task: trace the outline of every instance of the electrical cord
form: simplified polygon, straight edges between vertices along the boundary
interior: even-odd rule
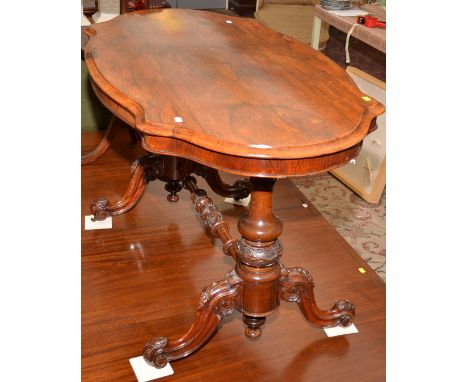
[[[346,59],[346,63],[348,64],[350,63],[349,46],[349,42],[351,35],[355,28],[355,27],[359,25],[360,24],[354,23],[356,24],[353,24],[347,35],[345,47]]]

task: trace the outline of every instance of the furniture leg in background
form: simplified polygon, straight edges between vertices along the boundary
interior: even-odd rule
[[[94,161],[103,155],[107,151],[116,132],[119,127],[123,127],[128,126],[118,118],[114,116],[112,116],[107,129],[104,136],[96,148],[90,152],[82,155],[81,160],[81,164],[84,165]],[[135,133],[132,128],[131,134]]]
[[[322,22],[326,23],[347,34],[356,23],[356,16],[338,16],[326,10],[319,5],[315,6],[313,23],[312,42],[311,46],[316,49],[318,49],[317,40],[318,42],[317,30],[320,30],[319,26]],[[381,28],[369,28],[358,24],[352,32],[352,36],[361,41],[384,53],[386,52],[386,30]],[[380,20],[386,21],[386,9],[378,5],[364,5],[359,8],[375,16]]]
[[[315,13],[320,0],[312,0],[308,1],[300,0],[257,0],[256,5],[255,15],[256,20],[268,27],[286,36],[293,37],[310,46],[311,45],[322,52],[326,48],[329,37],[328,28],[328,24],[315,17]],[[239,2],[240,0],[231,0],[230,5]],[[247,3],[249,0],[241,0]]]
[[[178,193],[182,190],[185,179],[192,174],[196,174],[204,178],[213,191],[219,195],[226,197],[231,197],[239,200],[248,197],[250,193],[250,185],[248,181],[240,180],[231,185],[224,183],[219,175],[218,171],[185,159],[171,156],[154,155],[148,154],[137,159],[131,166],[131,175],[129,185],[126,192],[122,198],[114,202],[102,197],[95,200],[90,207],[90,211],[93,216],[93,221],[106,219],[109,216],[116,216],[127,212],[135,206],[141,198],[145,190],[146,186],[150,181],[159,180],[166,183],[165,188],[169,193],[166,198],[170,202],[177,202],[179,199]],[[102,140],[103,143],[108,148],[110,144],[109,140]]]
[[[81,2],[81,26],[87,26],[91,24],[87,18],[84,14],[83,9],[83,0]]]
[[[95,23],[105,22],[119,16],[121,7],[120,0],[99,0],[98,11],[92,17]]]
[[[331,171],[332,174],[366,201],[370,203],[379,203],[382,194],[386,184],[386,115],[385,113],[377,117],[377,124],[378,128],[365,137],[363,143],[362,148],[358,156],[350,163]],[[349,66],[346,70],[356,84],[362,91],[385,105],[386,99],[386,84],[374,77],[358,69]]]
[[[320,32],[321,28],[321,19],[314,15],[312,27],[311,47],[317,50],[319,49]]]

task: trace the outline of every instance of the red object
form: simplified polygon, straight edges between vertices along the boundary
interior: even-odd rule
[[[357,21],[358,24],[363,25],[367,27],[372,28],[378,27],[386,29],[386,22],[378,21],[377,17],[371,16],[358,16]]]
[[[136,0],[135,5],[135,9],[138,10],[142,10],[146,9],[145,1],[143,0]]]

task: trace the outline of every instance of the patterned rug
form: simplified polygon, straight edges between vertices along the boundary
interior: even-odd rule
[[[301,190],[308,199],[356,251],[385,282],[386,276],[386,195],[385,190],[378,205],[368,203],[327,172],[312,176],[291,179],[296,186]]]

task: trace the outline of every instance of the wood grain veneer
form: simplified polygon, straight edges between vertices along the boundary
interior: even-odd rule
[[[101,101],[116,115],[145,134],[176,139],[223,154],[253,158],[297,159],[321,156],[348,149],[359,143],[368,132],[372,121],[385,110],[376,100],[364,101],[363,95],[341,68],[323,55],[296,40],[284,36],[265,27],[254,20],[227,16],[208,12],[179,9],[158,10],[127,13],[108,22],[89,27],[86,32],[91,38],[85,49],[85,56],[94,89]],[[183,123],[174,122],[175,117],[182,117]]]

